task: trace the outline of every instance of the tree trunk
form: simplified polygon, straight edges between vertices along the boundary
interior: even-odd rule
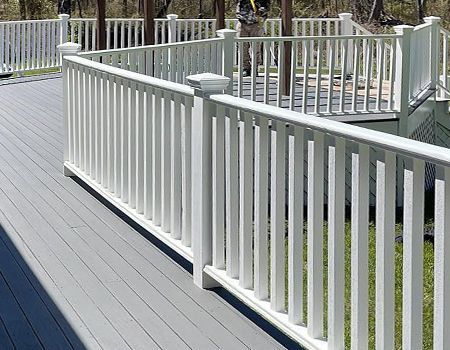
[[[123,0],[122,5],[122,13],[123,18],[128,18],[128,0]]]
[[[82,10],[81,1],[79,0],[77,0],[78,9],[79,13],[79,18],[83,18]]]
[[[370,14],[370,9],[371,7],[368,1],[369,0],[350,0],[350,7],[355,20],[361,23],[365,23],[368,21]]]
[[[158,12],[156,18],[165,18],[167,16],[167,12],[170,5],[172,1],[173,0],[165,0],[163,6],[162,5]]]
[[[372,7],[371,13],[369,18],[369,22],[378,22],[380,21],[384,6],[383,1],[384,0],[374,0]]]
[[[26,2],[25,0],[19,0],[20,16],[21,20],[25,20],[27,19]]]
[[[417,0],[417,7],[418,21],[419,23],[423,23],[424,22],[423,20],[425,16],[425,0]]]
[[[58,3],[58,13],[61,14],[66,14],[71,15],[71,4],[70,0],[59,0]]]
[[[224,29],[225,27],[225,0],[216,0],[215,3],[215,9],[216,25],[216,29]]]

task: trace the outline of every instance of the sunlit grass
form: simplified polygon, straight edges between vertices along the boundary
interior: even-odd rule
[[[431,242],[426,241],[424,244],[424,287],[423,310],[423,349],[432,349],[433,345],[433,305],[434,261],[434,248]],[[375,297],[376,289],[375,277],[376,269],[376,254],[375,227],[372,222],[369,226],[369,309],[369,349],[375,349],[375,311],[376,301]],[[403,263],[403,244],[397,242],[395,245],[395,349],[402,349],[402,319],[403,271],[402,267]],[[351,223],[347,221],[345,227],[345,341],[345,347],[350,349],[351,315]],[[324,263],[324,327],[325,337],[327,334],[327,306],[328,302],[327,287],[328,262],[327,239],[328,232],[326,223],[324,226],[324,247],[323,251]],[[304,304],[304,319],[307,320],[307,309],[306,305],[307,297],[307,244],[306,223],[305,223],[303,256],[304,260],[303,282],[304,286],[303,292]],[[396,225],[396,235],[401,235],[402,231],[402,225]],[[287,268],[287,248],[288,244],[286,239],[286,270]],[[288,302],[286,288],[286,306]],[[286,286],[288,284],[286,271]]]

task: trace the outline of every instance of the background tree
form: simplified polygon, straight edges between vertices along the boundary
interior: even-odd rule
[[[335,16],[341,12],[352,12],[359,23],[373,27],[378,27],[382,31],[390,30],[388,25],[404,23],[409,24],[417,24],[422,22],[424,17],[428,15],[440,16],[444,21],[444,27],[450,11],[450,0],[320,0],[316,1],[306,0],[294,0],[293,5],[294,17],[326,17]],[[0,0],[0,20],[55,18],[58,13],[66,13],[76,17],[95,18],[95,12],[96,0]],[[155,0],[155,13],[157,17],[164,17],[169,13],[176,13],[182,18],[198,18],[200,7],[202,18],[209,18],[214,17],[214,0]],[[143,9],[143,0],[107,0],[106,9],[107,17],[142,17]],[[236,0],[225,0],[225,8],[228,18],[235,17]],[[273,0],[269,17],[281,17],[280,0]]]
[[[419,23],[422,23],[425,16],[425,0],[417,0],[417,12],[418,18]]]
[[[369,19],[369,22],[380,22],[384,7],[383,0],[374,0],[373,3],[372,8]]]

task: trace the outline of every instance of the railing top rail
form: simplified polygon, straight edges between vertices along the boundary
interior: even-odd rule
[[[449,31],[446,29],[442,27],[440,27],[440,32],[445,35],[448,36],[450,36],[450,31]]]
[[[294,22],[305,21],[327,22],[328,21],[341,21],[341,19],[336,17],[326,18],[317,18],[297,17],[292,19]],[[280,21],[282,20],[280,19],[275,19]]]
[[[425,29],[433,25],[431,24],[433,23],[423,23],[423,24],[416,26],[415,26],[413,30],[414,32]]]
[[[26,23],[24,24],[31,23],[38,23],[51,22],[55,22],[60,21],[62,20],[58,18],[54,18],[52,19],[34,20],[28,20],[10,21],[0,21],[0,24],[8,24],[13,23],[17,24]]]
[[[220,94],[222,95],[211,95],[210,100],[223,106],[247,112],[253,115],[257,115],[310,129],[332,135],[338,137],[349,139],[353,141],[396,153],[404,156],[419,159],[439,165],[450,167],[450,153],[448,149],[402,137],[343,123],[280,108],[228,95]]]
[[[193,21],[198,22],[214,22],[217,20],[214,18],[207,18],[197,19],[181,18],[177,18],[176,21],[183,22],[189,22]],[[233,20],[232,18],[231,20]]]
[[[143,21],[143,18],[107,18],[105,19],[108,23],[108,21]],[[96,18],[70,18],[69,21],[77,22],[84,21],[96,21]],[[155,20],[168,20],[166,19],[161,19],[155,18]]]
[[[236,38],[236,41],[247,42],[251,42],[255,41],[259,42],[284,41],[282,42],[297,40],[346,40],[369,39],[393,39],[402,37],[400,34],[384,34],[376,35],[372,34],[370,35],[343,35],[321,36],[297,36],[275,37],[240,37]]]
[[[79,56],[84,57],[88,56],[89,57],[94,57],[101,56],[107,54],[122,54],[137,51],[141,51],[157,49],[164,49],[175,48],[180,46],[193,45],[198,45],[208,43],[219,42],[224,40],[221,38],[209,38],[211,39],[194,40],[190,41],[186,41],[171,43],[161,44],[142,46],[133,47],[129,48],[109,49],[104,50],[92,51],[84,53],[80,53]]]
[[[309,18],[297,17],[292,19],[294,22],[309,21],[320,21],[324,22],[331,21],[341,21],[341,19],[336,17],[326,18]],[[216,21],[216,18],[177,18],[176,21],[181,22],[187,22],[185,21],[193,22],[191,21],[200,22],[207,22]],[[123,21],[136,20],[143,21],[143,18],[106,18],[106,21]],[[97,18],[70,18],[69,21],[95,21]],[[281,18],[269,18],[265,21],[276,21],[281,22]],[[155,21],[169,21],[169,19],[165,18],[155,18]],[[236,21],[236,18],[228,18],[224,21]]]
[[[129,71],[119,68],[93,61],[77,56],[68,56],[64,58],[65,61],[89,68],[99,72],[128,80],[137,83],[149,86],[160,90],[164,90],[190,97],[194,97],[194,89],[186,85],[176,83]]]
[[[363,33],[367,35],[373,35],[373,33],[372,33],[361,25],[356,22],[352,20],[351,21],[352,26]]]

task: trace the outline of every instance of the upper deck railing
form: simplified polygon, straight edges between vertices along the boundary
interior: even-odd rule
[[[52,52],[56,50],[57,45],[69,41],[82,45],[82,51],[91,51],[96,50],[96,20],[91,18],[70,18],[66,15],[60,15],[58,19],[0,22],[0,74],[4,69],[3,64],[13,71],[26,71],[57,66],[61,63],[55,59],[53,64],[47,62],[47,58],[52,58]],[[216,34],[215,19],[179,19],[177,15],[168,15],[167,18],[155,19],[155,44],[161,44],[214,38]],[[344,33],[344,26],[347,34],[361,34],[365,31],[348,17],[338,18],[293,18],[293,36],[306,36],[339,35]],[[107,18],[106,23],[107,39],[106,44],[108,49],[127,48],[144,45],[143,19]],[[264,22],[265,34],[270,37],[276,37],[281,35],[281,19],[269,19]],[[226,29],[236,29],[238,21],[234,19],[226,19]],[[365,34],[370,34],[366,30]]]
[[[172,81],[181,81],[181,76],[196,72],[222,72],[231,78],[232,70],[237,71],[237,96],[243,96],[242,62],[243,52],[249,45],[254,61],[258,56],[258,51],[262,51],[260,67],[253,66],[250,97],[253,101],[262,96],[260,100],[295,109],[296,105],[301,111],[315,114],[386,113],[405,111],[428,91],[440,86],[448,87],[447,75],[438,73],[447,68],[447,52],[440,54],[439,19],[429,18],[425,24],[414,28],[411,34],[408,28],[401,29],[396,35],[373,35],[352,20],[350,14],[342,14],[337,18],[293,18],[294,37],[280,38],[280,19],[269,19],[264,23],[267,37],[257,38],[235,38],[235,48],[226,43],[226,57],[221,57],[220,39],[211,46],[209,39],[215,40],[215,19],[178,19],[176,15],[169,15],[167,19],[156,19],[155,41],[163,44],[184,43],[170,49],[166,46],[145,47],[141,19],[107,19],[107,40],[108,52],[88,54],[101,60],[102,54],[117,58],[110,63],[128,69],[162,77]],[[70,19],[64,14],[55,20],[35,21],[0,22],[0,74],[57,67],[60,67],[60,56],[57,52],[56,45],[68,41],[79,43],[84,51],[95,50],[95,21],[91,19]],[[227,28],[235,28],[237,21],[232,19],[226,21]],[[283,80],[290,75],[291,85],[287,92]],[[232,56],[234,68],[218,66],[230,62],[228,56]],[[445,50],[448,38],[442,30],[442,46]],[[164,59],[172,60],[166,69],[159,69],[158,61],[165,68]],[[285,54],[291,56],[291,66],[285,67]],[[307,102],[312,92],[314,101],[309,107]],[[302,96],[300,104],[295,98],[296,92]],[[141,67],[150,62],[151,69]],[[402,88],[409,94],[400,96]],[[138,60],[151,53],[142,63]],[[168,50],[177,52],[169,57]],[[290,48],[290,53],[284,50],[285,45]],[[256,78],[258,69],[262,78]],[[128,51],[131,47],[139,47],[135,50]],[[152,59],[156,60],[157,65],[153,66]]]
[[[411,105],[420,99],[428,91],[436,89],[438,78],[436,66],[439,54],[432,49],[437,42],[438,23],[430,17],[425,24],[417,27],[399,26],[394,34],[386,35],[361,34],[361,30],[351,24],[351,34],[286,37],[271,37],[237,38],[235,32],[228,30],[218,31],[219,38],[140,47],[83,53],[84,57],[126,69],[173,81],[185,83],[186,76],[195,73],[210,72],[222,74],[236,81],[233,92],[240,97],[245,96],[252,100],[289,108],[311,114],[334,116],[365,113],[388,114],[396,113],[407,117]],[[252,65],[251,78],[243,79],[243,58],[245,50],[249,50],[253,63],[261,57],[260,65]],[[283,91],[286,71],[291,80],[288,92]],[[285,55],[290,55],[290,66],[285,65]],[[229,86],[230,94],[233,86]]]

